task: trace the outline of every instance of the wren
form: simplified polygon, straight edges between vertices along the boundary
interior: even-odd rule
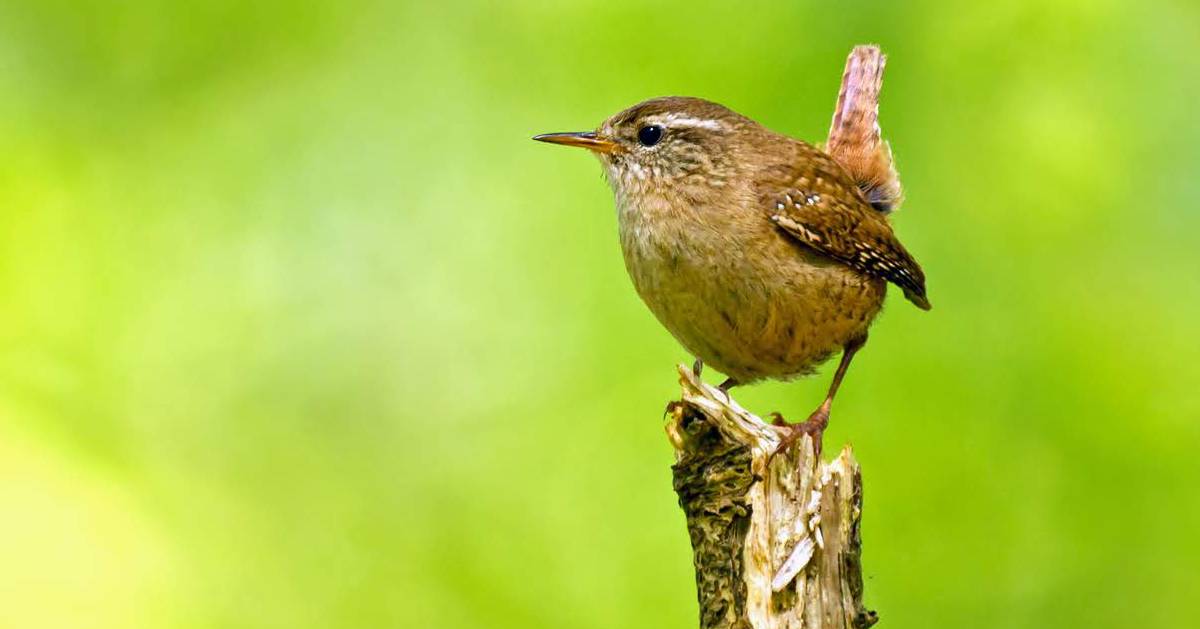
[[[665,328],[694,356],[697,375],[705,363],[729,377],[720,386],[722,390],[768,378],[785,380],[808,374],[839,350],[843,354],[823,403],[792,434],[812,434],[818,446],[837,390],[853,357],[866,341],[869,327],[882,307],[888,282],[900,287],[908,301],[928,311],[924,272],[894,234],[888,215],[901,201],[901,189],[890,150],[878,127],[878,100],[885,58],[876,46],[858,46],[848,58],[829,136],[823,148],[779,134],[719,104],[691,97],[657,97],[621,111],[590,132],[543,134],[534,140],[586,148],[598,157],[615,197],[624,262],[638,294]]]

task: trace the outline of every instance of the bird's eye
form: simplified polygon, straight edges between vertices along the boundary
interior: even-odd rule
[[[650,147],[658,143],[662,137],[663,131],[663,127],[656,125],[648,125],[640,128],[638,132],[638,141],[644,146]]]

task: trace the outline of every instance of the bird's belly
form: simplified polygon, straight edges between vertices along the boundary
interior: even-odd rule
[[[672,239],[667,246],[653,238],[631,238],[623,231],[622,241],[627,268],[641,298],[660,321],[687,350],[717,370],[743,383],[766,378],[784,379],[807,374],[850,341],[863,335],[882,305],[886,284],[821,257],[781,237],[758,241],[759,247],[745,247],[723,238]]]

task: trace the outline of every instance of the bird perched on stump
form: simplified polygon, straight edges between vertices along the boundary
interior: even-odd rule
[[[696,98],[669,97],[647,100],[612,116],[592,132],[539,134],[534,140],[586,148],[598,157],[615,196],[624,261],[638,294],[661,323],[695,358],[696,373],[706,363],[729,377],[720,386],[723,390],[768,378],[784,380],[808,374],[839,350],[843,353],[824,402],[804,422],[795,424],[788,443],[808,432],[819,445],[835,395],[853,356],[865,343],[869,327],[882,307],[888,281],[901,289],[906,298],[921,309],[930,309],[922,269],[894,234],[888,215],[901,201],[901,189],[888,144],[882,140],[878,122],[878,99],[885,59],[876,46],[858,46],[849,56],[825,149],[772,131],[719,104]]]

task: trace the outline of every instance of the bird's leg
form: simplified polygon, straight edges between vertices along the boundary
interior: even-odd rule
[[[774,454],[785,450],[806,434],[811,435],[813,439],[816,453],[819,457],[821,450],[823,433],[828,424],[832,403],[851,361],[858,350],[862,348],[866,341],[866,335],[849,341],[844,347],[842,356],[825,398],[821,405],[812,413],[806,421],[796,424],[787,424],[779,413],[772,413],[773,424],[779,426],[788,426],[791,430],[781,441]]]
[[[728,389],[741,384],[732,377],[727,377],[723,382],[718,385],[718,389],[725,394],[726,402],[731,402],[731,396]]]
[[[694,376],[698,378],[702,375],[703,365],[703,361],[699,358],[695,358],[692,367],[692,372]]]

